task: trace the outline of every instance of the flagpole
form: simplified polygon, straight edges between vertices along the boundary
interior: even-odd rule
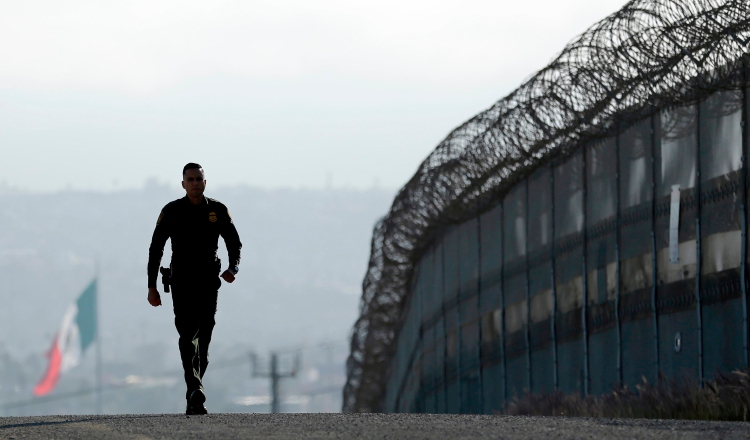
[[[97,397],[97,413],[101,415],[103,412],[103,393],[102,378],[103,374],[102,369],[102,352],[100,319],[99,319],[101,307],[100,302],[99,282],[100,270],[99,258],[97,256],[95,272],[96,292],[96,355]]]

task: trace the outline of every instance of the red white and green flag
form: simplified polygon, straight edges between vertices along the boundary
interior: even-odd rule
[[[42,396],[51,392],[57,384],[61,375],[77,365],[82,355],[95,340],[97,336],[97,282],[95,278],[74,303],[70,304],[66,311],[60,326],[53,341],[52,346],[47,355],[49,362],[45,374],[33,390],[35,396]]]

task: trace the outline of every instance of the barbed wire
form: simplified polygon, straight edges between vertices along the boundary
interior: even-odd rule
[[[699,101],[713,91],[736,89],[743,82],[741,72],[750,39],[750,19],[747,0],[632,0],[620,10],[594,25],[567,45],[557,58],[510,94],[452,131],[423,162],[416,173],[398,193],[388,214],[376,224],[373,233],[369,265],[363,282],[360,315],[352,330],[342,409],[346,412],[374,412],[382,409],[385,386],[408,288],[417,261],[440,228],[467,220],[487,210],[516,183],[538,168],[574,151],[586,143],[610,134],[616,122],[627,124],[649,116],[660,109],[685,105]]]

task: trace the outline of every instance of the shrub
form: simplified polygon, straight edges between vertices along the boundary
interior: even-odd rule
[[[512,399],[500,413],[510,415],[531,415],[588,417],[672,419],[747,421],[750,404],[750,369],[744,368],[727,374],[718,372],[711,380],[705,380],[703,388],[694,380],[684,377],[669,379],[660,374],[656,384],[651,384],[645,379],[631,391],[627,386],[614,388],[611,393],[595,396],[590,395],[585,397],[575,394],[568,395],[558,390],[536,394],[527,391],[523,396]]]

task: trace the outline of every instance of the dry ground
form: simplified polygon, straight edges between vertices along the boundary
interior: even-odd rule
[[[0,418],[0,439],[42,438],[51,439],[353,439],[558,439],[750,439],[750,423],[627,419],[601,419],[511,416],[372,414],[213,414],[206,416],[165,415],[69,416],[10,417]]]

